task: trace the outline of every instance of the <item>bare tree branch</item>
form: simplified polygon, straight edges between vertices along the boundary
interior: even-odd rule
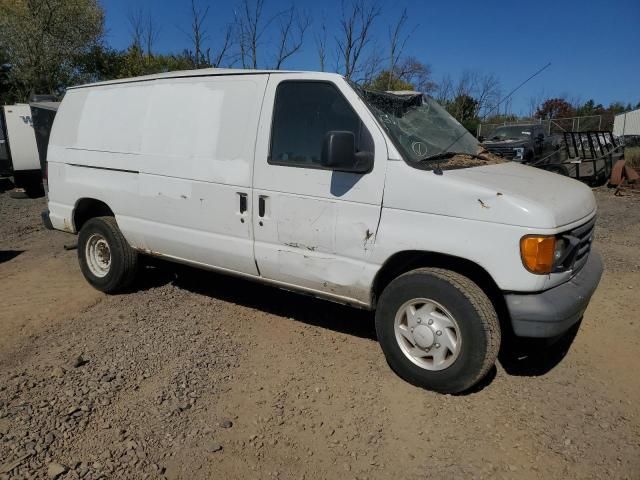
[[[143,49],[143,39],[145,35],[144,16],[142,8],[135,10],[131,10],[128,15],[128,20],[130,28],[131,42],[131,46],[138,50],[142,55]]]
[[[389,72],[394,73],[403,53],[405,47],[411,35],[417,27],[417,25],[409,34],[403,35],[403,31],[408,19],[407,9],[404,8],[394,27],[389,27],[389,46],[390,50],[389,61]],[[393,75],[388,75],[388,89],[390,89]]]
[[[450,102],[453,98],[453,81],[450,75],[445,75],[442,79],[438,84],[436,88],[435,98],[440,104],[444,105]]]
[[[414,57],[408,57],[396,64],[394,74],[395,77],[413,85],[416,91],[427,93],[431,93],[437,90],[437,84],[432,80],[432,72],[430,66],[421,62]]]
[[[326,46],[327,48],[327,31],[326,22],[323,17],[320,27],[320,33],[315,35],[315,41],[319,60],[320,70],[324,72],[326,67],[327,53]]]
[[[371,30],[376,18],[380,15],[381,11],[379,6],[371,0],[351,0],[350,6],[346,6],[343,0],[342,7],[342,14],[339,22],[340,28],[336,41],[338,55],[337,64],[342,66],[344,74],[346,78],[351,78],[360,71],[362,58],[364,52],[371,39]]]
[[[493,74],[486,74],[477,76],[475,97],[477,101],[477,107],[476,116],[482,116],[490,111],[496,106],[499,101],[500,93],[500,83],[497,77]]]
[[[279,28],[279,34],[278,51],[275,64],[275,69],[280,69],[284,61],[299,51],[303,44],[305,34],[311,23],[310,17],[306,14],[302,14],[296,10],[295,6],[292,3],[291,7],[280,15]]]
[[[225,30],[223,42],[213,59],[210,63],[212,67],[219,68],[224,60],[227,58],[228,53],[231,48],[233,44],[233,25],[227,25]]]
[[[147,56],[151,58],[152,54],[153,46],[158,38],[159,34],[159,28],[157,27],[153,17],[150,12],[147,19],[147,24],[145,34],[145,39]]]
[[[263,16],[264,0],[242,0],[239,9],[234,12],[235,22],[235,31],[240,52],[240,58],[243,68],[258,68],[258,49],[265,30],[275,17],[264,22]]]
[[[191,31],[190,36],[194,49],[194,65],[197,70],[204,63],[210,63],[205,57],[203,53],[203,46],[204,42],[208,37],[208,33],[204,24],[209,11],[209,6],[202,8],[196,5],[196,0],[191,0]]]

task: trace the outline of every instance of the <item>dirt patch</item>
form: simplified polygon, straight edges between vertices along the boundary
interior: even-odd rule
[[[503,360],[479,389],[464,396],[443,396],[411,387],[390,371],[376,341],[371,314],[240,280],[153,260],[144,267],[133,293],[116,296],[101,295],[86,286],[77,266],[76,252],[61,248],[76,237],[62,233],[43,231],[39,219],[44,200],[15,200],[0,192],[0,273],[3,303],[0,325],[0,478],[48,478],[49,469],[63,479],[132,478],[417,478],[445,476],[452,478],[638,478],[640,467],[640,380],[634,368],[640,348],[640,319],[636,302],[640,275],[640,198],[614,196],[610,190],[598,189],[596,195],[600,209],[596,245],[605,258],[606,272],[567,356],[543,355],[528,361]]]
[[[456,155],[448,159],[442,161],[438,164],[442,170],[449,170],[474,167],[504,163],[508,161],[501,157],[492,153],[487,150],[482,148],[476,156],[461,154]]]

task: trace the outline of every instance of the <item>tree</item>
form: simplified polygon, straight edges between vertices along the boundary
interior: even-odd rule
[[[307,14],[302,14],[296,10],[295,6],[291,5],[288,9],[279,16],[279,34],[278,49],[275,64],[275,69],[279,70],[284,62],[286,60],[300,50],[303,44],[305,33],[311,23],[310,19]]]
[[[368,63],[370,67],[376,61],[374,57],[365,60],[365,50],[371,39],[373,25],[377,17],[381,14],[381,10],[377,3],[373,3],[369,0],[354,0],[347,6],[343,0],[341,17],[339,21],[339,31],[335,38],[337,49],[337,70],[342,72],[347,79],[351,79],[363,70],[363,63]]]
[[[602,104],[597,104],[597,106],[592,98],[577,108],[575,114],[578,116],[586,116],[601,115],[605,113],[605,109]]]
[[[379,73],[371,80],[365,84],[366,87],[375,90],[389,91],[410,90],[415,90],[424,93],[429,93],[434,91],[436,84],[431,79],[431,70],[429,66],[419,61],[413,57],[407,57],[395,66],[395,71],[384,70]]]
[[[395,72],[407,42],[409,40],[410,34],[404,34],[403,32],[408,18],[407,9],[405,8],[393,27],[389,27],[388,38],[389,36],[389,67],[388,72]],[[387,75],[389,81],[388,90],[391,90],[391,82],[393,75]]]
[[[324,18],[323,19],[320,26],[320,32],[315,34],[315,40],[318,56],[320,71],[324,72],[326,67],[327,55],[327,31],[326,22]]]
[[[388,91],[415,90],[412,84],[405,81],[393,74],[388,70],[384,70],[377,75],[372,81],[365,84],[365,88],[373,90]]]
[[[144,11],[140,9],[129,11],[128,20],[130,25],[131,41],[131,46],[135,47],[138,52],[144,56],[151,57],[154,45],[159,36],[159,30],[150,12],[145,18]]]
[[[500,82],[494,74],[478,74],[475,79],[476,84],[475,93],[475,98],[477,102],[476,116],[482,117],[487,115],[491,111],[495,110],[500,99],[500,93],[501,89]]]
[[[612,102],[606,110],[607,113],[615,115],[621,113],[626,112],[624,111],[628,110],[622,102]]]
[[[271,20],[265,21],[263,17],[264,0],[242,0],[240,7],[235,13],[235,31],[240,52],[239,53],[241,63],[244,68],[258,68],[258,49],[265,31]]]
[[[78,56],[85,54],[98,44],[104,32],[104,13],[97,0],[1,0],[0,5],[0,50],[4,51],[12,67],[9,76],[16,99],[25,101],[33,93],[58,93],[60,89],[72,81],[76,73],[75,61]]]
[[[442,79],[436,86],[434,95],[437,102],[444,106],[445,106],[452,100],[453,92],[453,81],[451,76],[447,73]]]
[[[457,96],[449,107],[450,112],[455,112],[454,117],[468,129],[471,132],[475,134],[480,121],[477,115],[478,107],[478,101],[470,95],[462,94]]]
[[[210,66],[210,50],[207,49],[206,54],[203,52],[203,48],[204,41],[209,37],[204,23],[207,17],[209,10],[209,6],[202,8],[196,5],[195,0],[191,0],[191,27],[190,38],[193,45],[194,65],[196,69],[200,68],[202,66]]]
[[[535,113],[535,118],[549,119],[569,117],[574,116],[575,112],[570,103],[561,98],[553,98],[545,100]]]
[[[412,85],[414,90],[430,94],[436,90],[436,84],[432,78],[432,72],[430,66],[420,61],[414,57],[406,57],[405,59],[396,64],[395,71],[396,76],[403,81]]]

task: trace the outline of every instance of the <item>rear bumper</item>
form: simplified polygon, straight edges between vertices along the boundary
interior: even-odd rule
[[[560,335],[581,319],[600,280],[603,270],[603,264],[600,256],[596,251],[592,250],[587,261],[582,269],[573,278],[561,285],[539,293],[527,294],[510,293],[505,295],[506,303],[515,335],[522,337],[549,338]]]
[[[41,212],[41,215],[44,227],[49,230],[54,230],[54,228],[50,219],[49,212],[50,211],[46,210]]]

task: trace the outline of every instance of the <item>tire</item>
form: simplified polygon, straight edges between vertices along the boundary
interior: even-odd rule
[[[384,290],[379,300],[375,321],[378,340],[390,366],[400,377],[417,386],[442,393],[459,393],[469,389],[482,380],[495,363],[500,345],[501,335],[498,318],[493,304],[479,286],[465,276],[441,268],[421,268],[406,273],[393,280]],[[417,310],[411,321],[407,312],[417,306]],[[416,351],[425,357],[417,358],[413,355]],[[414,345],[408,340],[408,329]]]
[[[80,230],[78,244],[78,258],[82,272],[87,281],[95,288],[106,293],[116,293],[126,290],[132,283],[135,278],[138,262],[137,252],[131,248],[118,227],[114,217],[105,216],[90,218]]]

